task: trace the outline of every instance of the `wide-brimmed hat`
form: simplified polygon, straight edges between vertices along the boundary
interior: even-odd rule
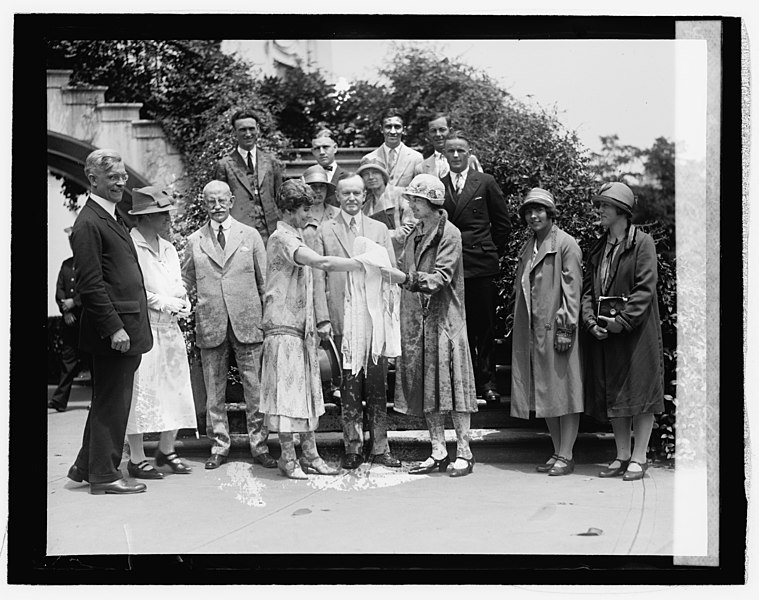
[[[594,205],[598,205],[602,200],[625,211],[630,216],[632,216],[632,211],[636,204],[635,196],[631,189],[625,184],[621,182],[611,182],[603,185],[597,195],[593,196],[592,201]]]
[[[157,186],[148,186],[141,188],[136,188],[132,190],[132,209],[127,212],[131,215],[140,215],[171,211],[176,209],[173,197],[165,190]]]
[[[374,169],[381,173],[383,177],[385,184],[387,184],[389,180],[389,174],[385,166],[380,161],[376,160],[369,160],[362,163],[356,171],[356,175],[361,175],[361,173],[366,171],[370,169]]]
[[[317,164],[306,169],[301,177],[306,184],[319,183],[327,184],[333,190],[336,186],[329,181],[328,173],[319,165]]]
[[[556,211],[556,205],[555,200],[551,192],[541,188],[535,187],[530,190],[525,196],[518,210],[520,217],[524,220],[524,214],[528,205],[534,204],[543,206]]]
[[[409,185],[405,189],[403,195],[427,199],[431,203],[438,206],[443,206],[445,197],[445,186],[439,178],[429,174],[419,174],[413,178]]]

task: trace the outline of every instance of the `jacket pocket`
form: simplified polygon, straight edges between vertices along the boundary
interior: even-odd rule
[[[140,313],[140,303],[137,301],[113,301],[112,303],[117,313],[121,313],[125,314],[132,313]]]

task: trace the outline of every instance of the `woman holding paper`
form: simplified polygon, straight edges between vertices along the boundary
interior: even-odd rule
[[[589,334],[586,358],[586,412],[600,420],[611,419],[616,445],[616,457],[598,476],[603,477],[623,476],[624,481],[642,480],[646,469],[646,452],[654,421],[654,414],[663,412],[663,352],[656,287],[657,281],[657,256],[653,239],[630,222],[635,201],[632,189],[620,182],[606,183],[593,199],[606,232],[590,251],[583,284],[582,307],[582,320]],[[635,443],[632,449],[632,431],[635,435]]]

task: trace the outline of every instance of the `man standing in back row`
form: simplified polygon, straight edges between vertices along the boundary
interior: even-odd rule
[[[378,148],[364,156],[361,160],[361,164],[378,162],[384,166],[389,175],[388,185],[403,187],[408,186],[415,174],[417,168],[423,160],[421,153],[408,147],[401,141],[404,131],[403,118],[396,109],[388,109],[383,116],[381,129],[384,137],[384,143]]]
[[[239,222],[257,229],[265,245],[269,236],[276,230],[277,222],[280,217],[276,204],[276,196],[282,181],[282,166],[275,157],[259,149],[257,143],[260,133],[261,118],[254,110],[237,110],[230,119],[237,145],[236,149],[217,162],[214,179],[226,182],[235,200],[230,215]]]
[[[489,402],[498,402],[500,398],[496,390],[494,344],[497,292],[493,278],[499,274],[499,257],[503,254],[510,230],[510,221],[505,200],[499,187],[491,175],[476,171],[469,166],[470,144],[464,133],[456,132],[449,135],[445,141],[444,152],[451,171],[442,179],[446,190],[444,206],[450,220],[461,232],[465,283],[465,302],[468,337],[473,364],[477,394]]]

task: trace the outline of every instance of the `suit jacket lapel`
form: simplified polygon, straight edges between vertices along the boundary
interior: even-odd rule
[[[391,174],[398,174],[403,173],[407,163],[409,159],[409,148],[402,143],[397,147],[397,159],[395,165]]]
[[[265,154],[256,146],[256,172],[258,183],[259,188],[262,186],[264,178],[267,172],[271,170],[270,165],[269,157]]]
[[[477,173],[471,169],[469,169],[465,183],[460,195],[459,195],[453,217],[455,220],[459,216],[464,209],[474,197],[480,183]],[[454,190],[455,195],[455,187]]]
[[[234,254],[242,241],[242,233],[240,228],[237,223],[232,223],[231,228],[230,226],[228,237],[225,244],[224,253],[224,266],[226,266],[230,259]]]
[[[224,264],[224,252],[218,245],[214,244],[214,240],[216,233],[212,226],[215,221],[209,221],[202,232],[202,233],[199,245],[201,250],[207,254],[216,264],[223,268]]]
[[[449,172],[442,180],[446,190],[446,194],[444,200],[444,207],[450,216],[450,219],[453,220],[453,217],[456,210],[456,192],[452,182],[451,176]]]
[[[235,176],[252,196],[256,196],[251,186],[247,174],[247,166],[244,162],[238,151],[234,150],[228,157],[229,163]]]
[[[106,222],[109,228],[115,232],[133,247],[134,245],[130,235],[125,225],[121,224],[96,202],[89,197],[87,203],[95,213],[98,216]]]
[[[556,232],[557,226],[553,225],[551,230],[543,242],[538,250],[538,252],[533,261],[531,266],[530,271],[534,270],[543,260],[547,254],[556,252]],[[530,251],[531,255],[533,245],[529,245]],[[532,243],[534,244],[534,238]]]
[[[335,235],[339,242],[343,247],[348,256],[352,256],[352,249],[345,230],[344,224],[342,221],[342,216],[337,216],[335,219],[329,222],[328,226],[332,228]]]

